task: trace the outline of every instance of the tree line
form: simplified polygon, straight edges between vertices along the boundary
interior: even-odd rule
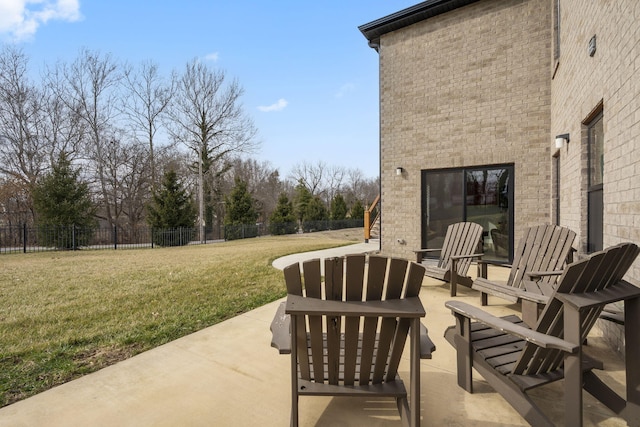
[[[110,54],[81,49],[73,61],[45,65],[36,73],[30,69],[29,59],[22,49],[4,45],[0,51],[0,227],[73,220],[54,215],[61,205],[55,196],[77,201],[92,225],[128,230],[157,221],[158,199],[166,188],[166,179],[170,178],[186,196],[185,203],[192,204],[189,217],[201,231],[244,221],[268,222],[273,218],[294,219],[299,222],[311,218],[354,217],[376,197],[379,179],[366,179],[360,170],[303,161],[294,167],[289,176],[281,177],[278,170],[251,157],[259,148],[257,129],[241,103],[243,89],[237,80],[228,77],[225,71],[193,59],[181,69],[162,76],[157,64],[147,60],[135,65],[120,62]],[[87,193],[82,198],[73,190]]]

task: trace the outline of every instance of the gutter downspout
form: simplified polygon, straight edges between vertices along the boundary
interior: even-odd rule
[[[380,232],[380,237],[378,241],[379,245],[378,250],[382,253],[382,245],[383,229],[382,225],[383,213],[383,202],[381,197],[382,193],[382,170],[381,157],[382,153],[381,140],[381,122],[380,118],[381,110],[381,62],[379,57],[378,67],[379,66],[378,76],[379,88],[379,115],[378,119],[379,133],[379,139],[378,143],[379,149],[379,185],[380,205],[379,210]],[[379,56],[380,43],[379,38],[369,41],[368,45],[378,53]]]

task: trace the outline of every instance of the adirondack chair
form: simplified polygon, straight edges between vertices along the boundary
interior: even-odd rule
[[[514,255],[513,263],[505,266],[511,268],[507,282],[492,281],[487,278],[487,264],[497,264],[491,261],[483,260],[478,261],[479,271],[478,277],[474,280],[471,287],[481,292],[481,305],[486,306],[488,302],[488,293],[514,303],[521,302],[524,321],[531,325],[535,324],[539,311],[547,299],[543,296],[550,294],[565,264],[572,259],[573,250],[572,246],[576,233],[567,228],[554,225],[540,225],[527,229]],[[527,286],[532,287],[537,286],[543,297],[539,298],[532,294],[521,293]]]
[[[436,265],[425,265],[426,275],[450,283],[450,290],[451,296],[456,296],[458,284],[470,287],[472,283],[472,279],[468,275],[469,268],[473,259],[480,259],[483,253],[475,253],[480,245],[483,230],[481,225],[471,222],[459,222],[448,226],[442,248],[436,249],[423,249],[415,250],[417,263],[422,263],[425,254],[439,251],[440,255]]]
[[[468,392],[473,393],[472,367],[529,423],[536,426],[554,425],[527,393],[532,389],[564,378],[564,395],[566,425],[582,426],[582,387],[631,425],[640,425],[640,365],[636,362],[640,356],[640,289],[621,279],[640,252],[637,244],[625,243],[607,249],[568,266],[563,273],[535,328],[526,327],[517,316],[495,317],[479,308],[457,301],[446,302],[456,319],[456,325],[446,329],[445,338],[456,348],[457,356],[458,384]],[[625,340],[626,344],[626,400],[611,389],[593,372],[594,368],[602,369],[602,364],[583,354],[583,344],[605,305],[616,301],[624,301],[626,318]]]
[[[291,354],[291,390],[292,400],[291,425],[298,426],[298,396],[372,396],[395,397],[404,425],[418,426],[420,422],[420,358],[430,358],[435,348],[419,319],[426,314],[418,296],[424,276],[424,267],[404,260],[379,256],[349,255],[345,257],[325,259],[325,275],[323,284],[319,259],[303,262],[304,292],[300,265],[296,263],[285,268],[284,273],[288,293],[287,300],[280,305],[271,326],[273,336],[272,345],[283,354]],[[410,406],[407,398],[407,391],[397,372],[407,335],[410,342]]]

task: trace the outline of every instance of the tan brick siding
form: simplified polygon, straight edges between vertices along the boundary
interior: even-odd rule
[[[640,3],[636,0],[622,0],[611,2],[584,0],[562,0],[561,53],[552,83],[551,126],[552,134],[571,132],[571,143],[560,151],[561,167],[561,223],[578,232],[578,249],[584,253],[587,242],[587,150],[586,127],[583,123],[598,104],[602,102],[604,133],[604,247],[624,241],[631,241],[640,244]],[[640,284],[640,261],[636,261],[627,277]],[[590,38],[596,34],[597,49],[593,58],[588,55],[587,48]]]
[[[551,5],[549,0],[486,0],[424,21],[383,36],[380,45],[382,232],[382,251],[393,256],[413,257],[411,250],[421,246],[421,170],[511,163],[515,165],[515,222],[516,242],[525,227],[551,221],[551,148],[550,144],[551,66]],[[395,176],[396,166],[406,170],[402,177]]]

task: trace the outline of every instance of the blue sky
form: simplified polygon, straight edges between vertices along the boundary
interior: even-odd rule
[[[268,162],[286,178],[293,165],[305,162],[360,169],[368,177],[378,176],[378,56],[356,27],[416,4],[419,0],[316,1],[266,0],[188,0],[174,1],[108,0],[0,0],[0,40],[19,44],[28,55],[34,68],[41,68],[44,63],[52,65],[58,60],[73,61],[81,48],[112,54],[114,58],[136,64],[146,60],[153,60],[167,76],[173,69],[182,70],[191,59],[199,58],[225,70],[228,76],[237,78],[244,90],[243,104],[246,111],[253,119],[259,131],[260,149],[251,157]]]

